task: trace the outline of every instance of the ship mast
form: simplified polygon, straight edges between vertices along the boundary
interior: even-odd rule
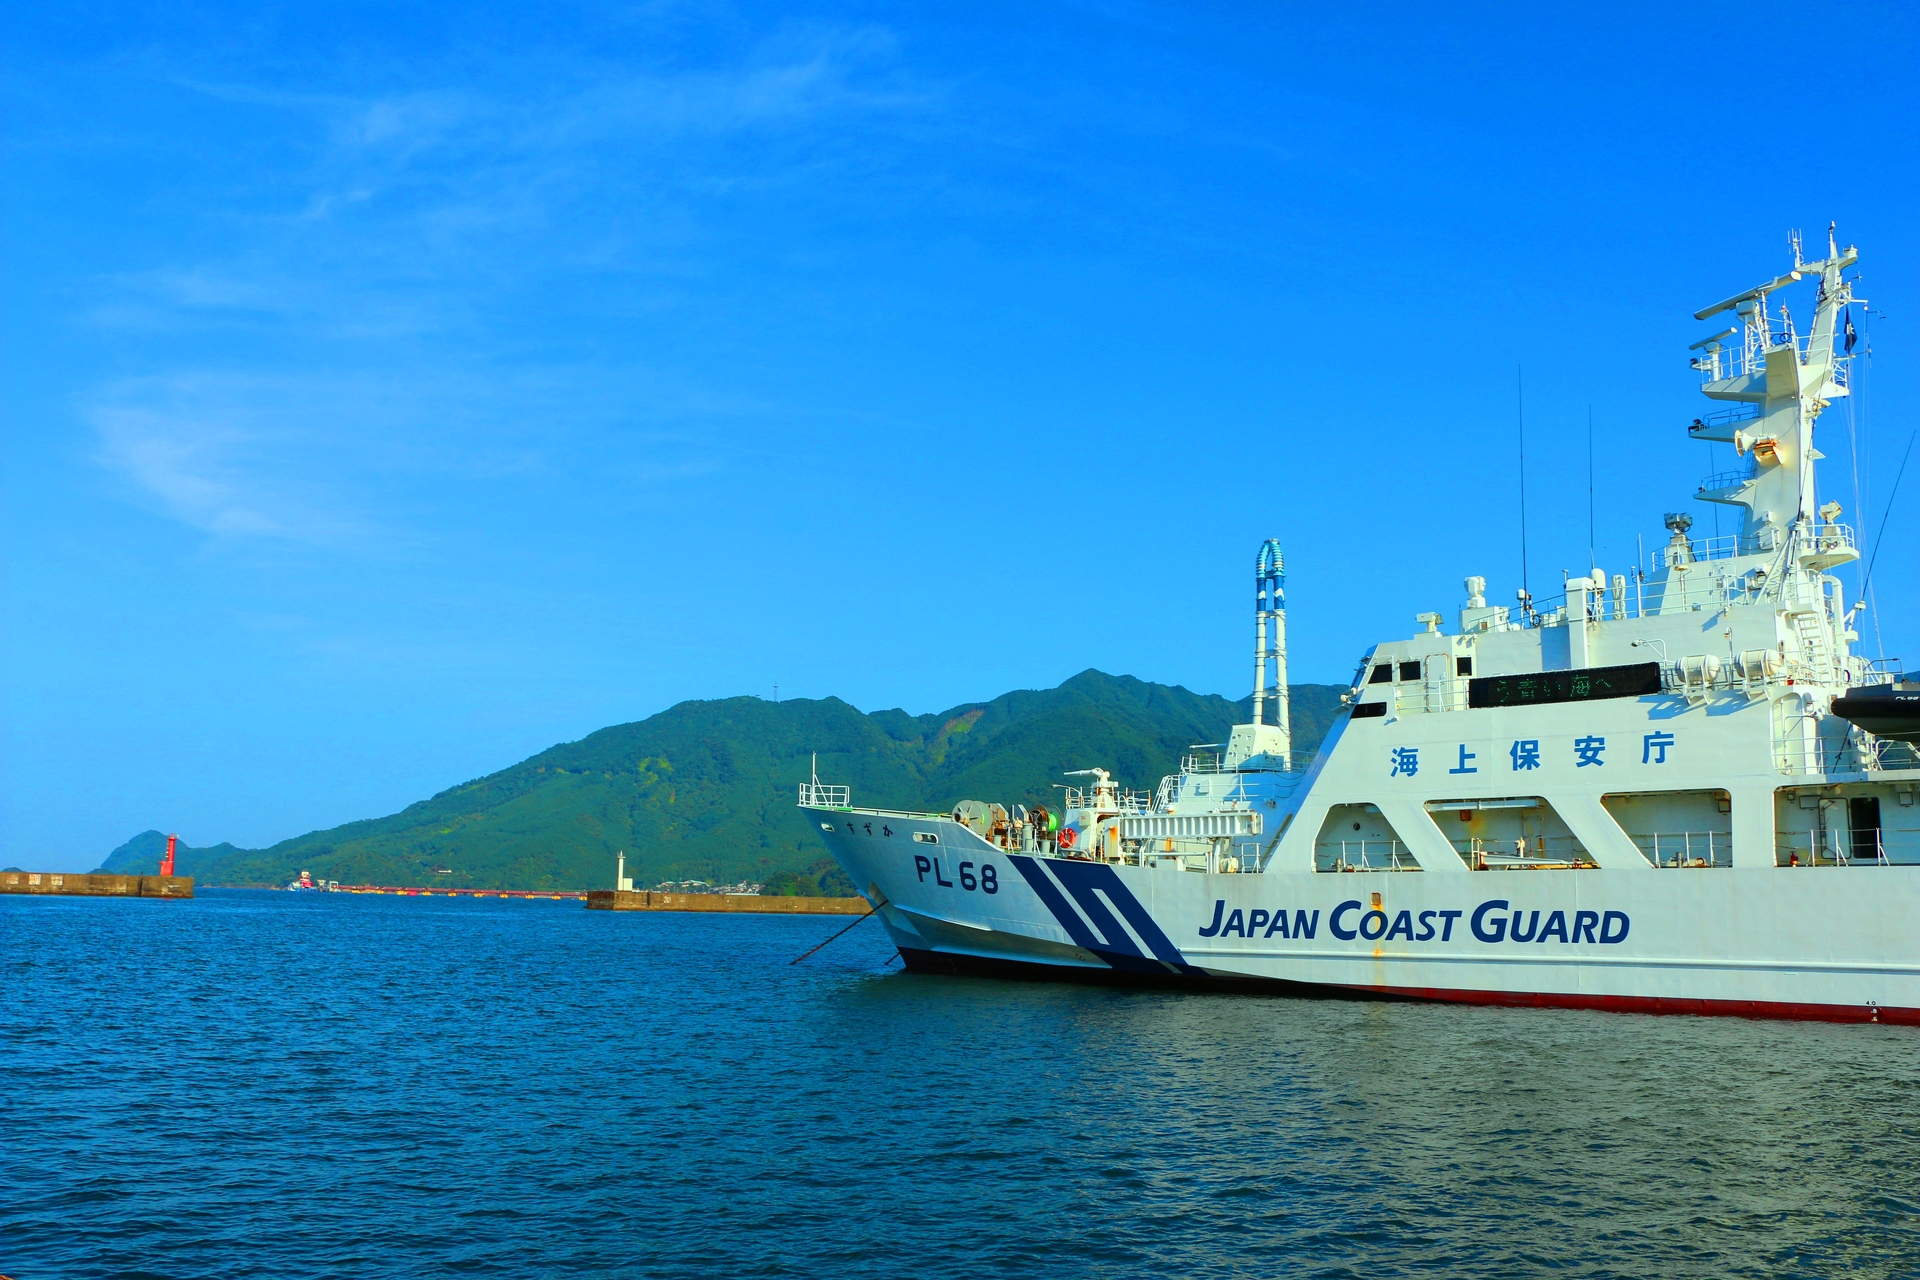
[[[1822,770],[1823,721],[1831,696],[1869,671],[1849,650],[1854,634],[1842,584],[1830,571],[1859,557],[1852,529],[1838,522],[1839,502],[1818,503],[1815,482],[1815,422],[1832,401],[1848,394],[1850,356],[1840,319],[1855,296],[1844,274],[1859,259],[1855,247],[1838,248],[1830,224],[1826,257],[1806,262],[1798,233],[1791,237],[1793,267],[1784,274],[1695,313],[1702,321],[1730,311],[1739,323],[1692,344],[1705,396],[1731,406],[1694,421],[1688,432],[1693,439],[1732,443],[1747,465],[1700,482],[1697,499],[1744,508],[1741,532],[1717,545],[1688,542],[1684,516],[1669,515],[1673,538],[1652,581],[1660,613],[1764,600],[1779,618],[1772,646],[1788,664],[1802,710],[1781,731],[1782,758],[1798,758],[1809,773]],[[1811,277],[1817,282],[1812,319],[1803,338],[1786,305],[1770,306],[1771,293]],[[1748,657],[1730,651],[1730,659],[1765,665],[1764,653],[1754,648]]]
[[[1713,478],[1702,486],[1699,498],[1745,508],[1738,553],[1768,552],[1780,546],[1790,531],[1817,523],[1814,462],[1822,456],[1813,445],[1814,422],[1832,400],[1848,394],[1845,353],[1835,354],[1836,323],[1843,307],[1852,300],[1851,284],[1841,274],[1858,260],[1856,248],[1837,249],[1830,225],[1828,255],[1820,261],[1804,262],[1799,235],[1792,237],[1794,267],[1787,273],[1695,313],[1700,321],[1731,311],[1740,323],[1695,344],[1694,367],[1705,374],[1704,395],[1735,406],[1696,423],[1689,433],[1697,439],[1735,444],[1736,453],[1753,458],[1750,472]],[[1785,304],[1769,310],[1770,293],[1813,275],[1820,281],[1811,328],[1802,339]]]

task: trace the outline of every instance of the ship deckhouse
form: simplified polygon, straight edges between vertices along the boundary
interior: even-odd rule
[[[1920,1023],[1920,685],[1903,681],[1898,663],[1855,653],[1863,602],[1850,599],[1840,572],[1860,559],[1853,531],[1815,486],[1821,414],[1849,392],[1853,248],[1839,249],[1829,233],[1826,257],[1808,263],[1796,237],[1790,271],[1695,313],[1718,330],[1692,344],[1710,409],[1685,428],[1691,438],[1733,444],[1739,468],[1703,479],[1692,497],[1739,510],[1736,534],[1695,539],[1690,515],[1672,511],[1646,562],[1570,575],[1557,597],[1492,604],[1485,576],[1467,575],[1457,613],[1417,612],[1412,632],[1365,653],[1335,723],[1305,771],[1296,773],[1287,695],[1283,560],[1274,541],[1256,555],[1254,716],[1221,743],[1196,745],[1153,792],[1133,791],[1088,761],[1045,807],[963,801],[943,814],[857,808],[845,787],[802,782],[799,805],[881,917],[909,970],[1293,988],[1466,1001]],[[1786,300],[1811,293],[1811,319],[1802,333]]]
[[[1831,245],[1824,260],[1803,262],[1796,240],[1793,270],[1695,314],[1705,321],[1731,315],[1737,323],[1695,343],[1693,363],[1717,408],[1686,428],[1691,438],[1732,443],[1744,466],[1702,480],[1694,497],[1740,509],[1740,532],[1717,539],[1693,539],[1689,515],[1667,514],[1665,537],[1644,565],[1568,578],[1563,595],[1536,601],[1520,590],[1513,606],[1488,604],[1485,578],[1471,575],[1453,628],[1436,613],[1420,614],[1414,636],[1377,645],[1362,662],[1338,725],[1268,866],[1451,872],[1498,868],[1640,870],[1745,866],[1833,866],[1920,861],[1920,812],[1913,807],[1920,762],[1909,743],[1879,738],[1831,711],[1837,698],[1898,682],[1898,665],[1854,655],[1859,602],[1849,602],[1837,569],[1859,558],[1853,531],[1815,491],[1815,424],[1831,402],[1847,394],[1851,340],[1836,328],[1853,296],[1845,274],[1858,255]],[[1775,294],[1802,280],[1814,285],[1812,322],[1804,336]]]

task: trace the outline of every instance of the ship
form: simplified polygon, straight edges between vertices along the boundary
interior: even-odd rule
[[[1694,313],[1717,328],[1688,354],[1711,406],[1685,428],[1690,438],[1733,445],[1738,469],[1705,478],[1691,497],[1737,512],[1737,533],[1696,538],[1688,513],[1666,512],[1652,552],[1628,572],[1567,575],[1561,595],[1491,604],[1484,575],[1467,575],[1457,613],[1418,612],[1411,632],[1362,654],[1338,716],[1309,762],[1293,759],[1288,711],[1284,561],[1277,540],[1259,547],[1254,572],[1255,672],[1251,718],[1220,743],[1195,745],[1153,791],[1132,791],[1091,761],[1045,806],[965,800],[943,814],[857,806],[848,788],[812,776],[798,788],[799,808],[878,914],[908,971],[1354,997],[1841,1021],[1920,1022],[1920,691],[1895,660],[1864,657],[1858,638],[1860,549],[1839,505],[1816,493],[1815,424],[1850,391],[1857,249],[1837,247],[1830,227],[1825,258],[1807,262],[1796,234],[1789,271]],[[1787,305],[1812,288],[1811,321],[1802,333]]]

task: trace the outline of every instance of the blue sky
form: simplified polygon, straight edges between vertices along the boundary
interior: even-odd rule
[[[1517,581],[1515,369],[1526,381],[1531,572],[1536,591],[1586,562],[1588,408],[1595,419],[1598,560],[1622,572],[1668,510],[1688,509],[1694,480],[1724,465],[1682,430],[1702,405],[1685,358],[1696,309],[1785,269],[1789,227],[1861,244],[1872,360],[1855,418],[1822,420],[1826,491],[1877,524],[1915,418],[1920,307],[1914,19],[1895,5],[1572,11],[1529,4],[1436,24],[1433,9],[1115,4],[531,7],[170,5],[15,10],[4,22],[5,702],[3,862],[80,869],[148,826],[250,845],[389,810],[550,745],[693,698],[774,693],[928,711],[1097,668],[1239,696],[1248,680],[1250,565],[1260,538],[1284,540],[1295,679],[1343,680],[1364,648],[1458,604],[1467,572],[1507,600]],[[1914,656],[1920,473],[1891,512],[1868,645]]]

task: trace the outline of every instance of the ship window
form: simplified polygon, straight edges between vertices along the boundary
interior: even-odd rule
[[[1472,677],[1472,659],[1469,655],[1456,659],[1456,674],[1461,677]]]
[[[1664,868],[1730,868],[1732,864],[1731,819],[1717,807],[1719,792],[1712,790],[1608,793],[1601,796],[1602,804],[1614,821],[1653,866]],[[1777,824],[1776,850],[1780,848],[1780,836],[1787,841],[1785,858],[1793,855],[1792,834],[1780,830]]]
[[[1391,682],[1392,676],[1392,663],[1382,663],[1374,666],[1369,680],[1369,684],[1378,684]]]
[[[1468,704],[1470,708],[1535,705],[1625,697],[1656,695],[1662,692],[1659,663],[1652,662],[1606,667],[1552,671],[1528,675],[1474,678],[1470,681]]]
[[[1386,710],[1386,704],[1382,702],[1356,704],[1352,710],[1352,718],[1384,717]]]
[[[1421,679],[1421,664],[1417,661],[1399,663],[1399,680],[1404,681],[1415,681]]]
[[[916,842],[927,843],[939,843],[937,833],[920,831],[913,833],[913,837]]]

